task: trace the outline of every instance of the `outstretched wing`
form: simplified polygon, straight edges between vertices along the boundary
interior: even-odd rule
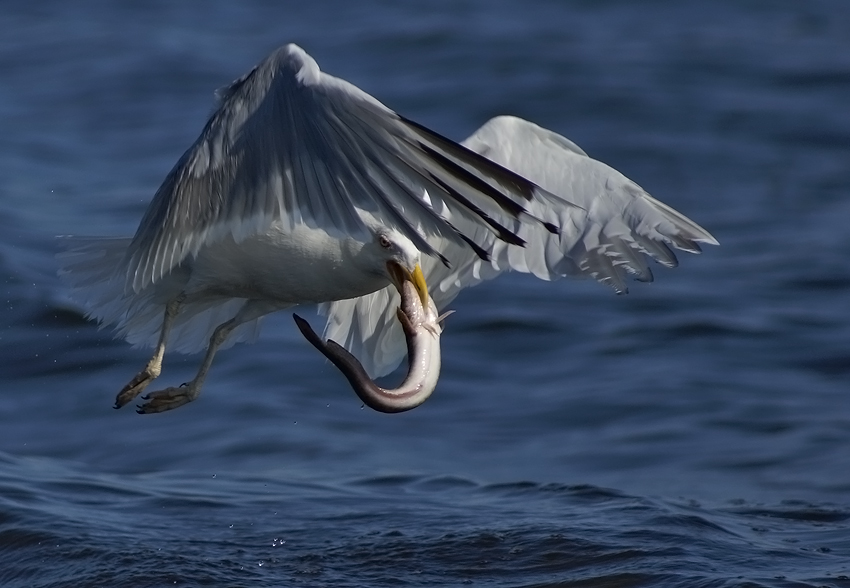
[[[321,72],[314,60],[296,45],[287,45],[277,50],[245,76],[220,93],[220,105],[193,146],[181,157],[154,197],[123,259],[127,289],[137,292],[158,281],[200,248],[230,235],[237,241],[267,229],[276,220],[290,227],[300,223],[326,230],[330,235],[367,237],[366,228],[359,211],[367,211],[372,218],[403,233],[424,253],[450,263],[432,243],[452,243],[478,257],[486,257],[487,246],[476,241],[470,233],[522,246],[517,230],[525,223],[540,225],[546,232],[558,230],[529,213],[536,201],[559,200],[522,177],[402,117],[351,84]]]
[[[568,139],[514,116],[493,118],[462,143],[466,147],[519,174],[557,197],[538,197],[527,203],[529,215],[558,227],[558,233],[548,232],[541,224],[523,223],[515,227],[515,234],[527,243],[524,247],[510,247],[480,226],[459,218],[455,227],[485,250],[489,261],[440,236],[428,238],[431,245],[453,262],[449,268],[430,259],[423,259],[423,270],[433,299],[441,310],[463,289],[512,269],[549,280],[564,276],[591,277],[614,288],[618,292],[625,292],[627,275],[646,282],[654,279],[647,263],[647,256],[670,268],[678,264],[673,248],[699,254],[699,242],[716,245],[717,241],[695,222],[653,198],[632,181],[610,167],[591,158]],[[392,370],[405,355],[404,338],[393,316],[399,299],[391,287],[367,296],[323,305],[320,309],[329,315],[325,335],[346,345],[361,361],[372,376],[380,375]]]

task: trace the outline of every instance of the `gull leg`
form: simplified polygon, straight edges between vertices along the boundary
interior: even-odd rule
[[[168,335],[185,299],[185,294],[181,293],[178,297],[167,303],[158,342],[152,357],[144,369],[140,372],[126,385],[122,389],[116,397],[114,408],[120,408],[129,402],[144,390],[160,373]]]
[[[171,410],[177,408],[194,400],[199,396],[203,382],[211,366],[217,350],[235,328],[239,325],[234,318],[218,326],[211,337],[207,350],[200,368],[195,378],[191,381],[179,387],[170,387],[163,390],[150,393],[142,397],[147,402],[137,407],[137,412],[141,414],[149,414]]]
[[[266,301],[259,301],[249,300],[240,310],[235,317],[219,325],[215,330],[212,335],[205,355],[196,377],[191,381],[178,387],[170,387],[160,391],[152,392],[142,397],[147,402],[137,407],[138,414],[150,414],[168,411],[180,407],[194,400],[199,396],[204,381],[218,349],[238,326],[272,312],[290,306],[276,304]]]

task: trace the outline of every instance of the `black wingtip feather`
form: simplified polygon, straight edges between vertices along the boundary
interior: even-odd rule
[[[514,232],[492,219],[487,213],[470,201],[456,190],[437,177],[431,174],[431,180],[438,184],[444,190],[456,201],[486,222],[490,227],[496,231],[500,239],[510,244],[524,247],[526,242]]]
[[[478,257],[485,261],[490,261],[490,254],[484,249],[469,238],[461,233],[458,233],[461,238],[471,247]]]
[[[505,211],[514,216],[518,216],[526,211],[524,207],[512,200],[482,179],[424,143],[420,142],[418,146],[431,157],[432,161],[437,164],[446,172],[489,198]]]
[[[400,120],[419,132],[423,136],[447,151],[460,160],[477,168],[484,168],[501,184],[510,188],[526,200],[533,201],[535,185],[524,177],[492,161],[446,137],[411,120],[399,115]]]

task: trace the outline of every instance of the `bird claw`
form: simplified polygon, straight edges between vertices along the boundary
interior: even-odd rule
[[[158,391],[147,394],[141,398],[147,402],[136,406],[136,412],[139,414],[152,414],[164,412],[178,408],[196,399],[199,393],[199,389],[190,382],[177,387],[171,387]]]

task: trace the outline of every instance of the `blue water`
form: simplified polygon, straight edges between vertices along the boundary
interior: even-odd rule
[[[124,3],[88,1],[4,4],[0,30],[0,585],[16,587],[145,586],[850,586],[850,28],[847,0],[798,1],[504,2],[199,2]],[[591,282],[543,282],[514,274],[462,293],[443,337],[444,368],[439,387],[429,402],[409,413],[385,416],[363,408],[340,375],[300,337],[287,312],[267,320],[260,341],[220,353],[200,400],[172,413],[149,416],[111,409],[115,394],[148,357],[85,320],[56,277],[54,234],[131,235],[163,176],[200,131],[213,106],[212,94],[279,45],[292,40],[303,46],[325,70],[355,83],[404,115],[459,141],[494,114],[512,113],[558,131],[710,230],[723,245],[683,259],[675,272],[658,267],[654,284],[635,284],[626,297]],[[161,384],[191,380],[200,358],[168,355]]]

